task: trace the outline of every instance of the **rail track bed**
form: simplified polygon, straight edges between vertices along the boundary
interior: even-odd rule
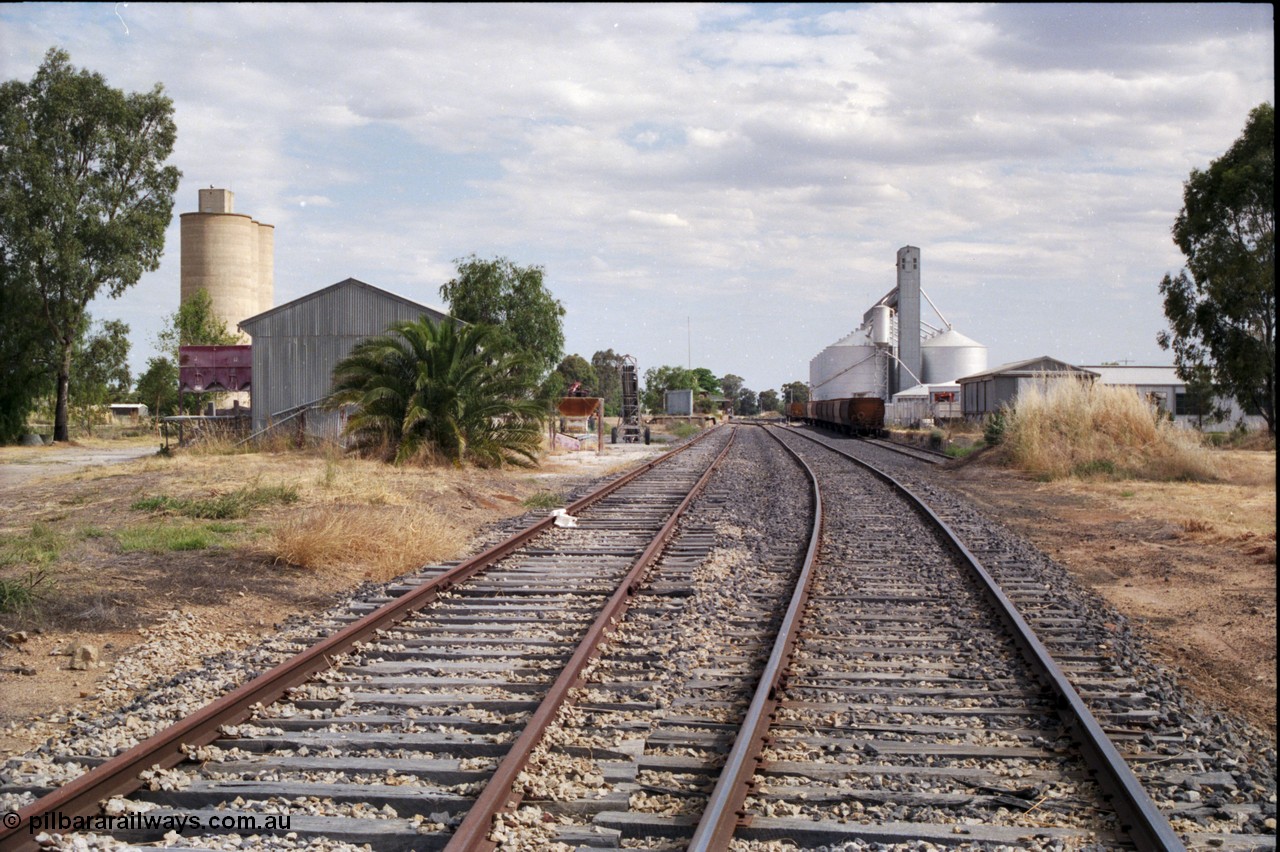
[[[965,569],[912,507],[883,483],[822,448],[789,436],[787,440],[806,458],[824,487],[824,544],[800,639],[784,682],[755,790],[745,805],[750,820],[735,836],[763,840],[784,836],[811,846],[855,840],[891,843],[921,839],[1033,848],[1057,845],[1122,845],[1123,837],[1048,694]]]
[[[180,738],[184,760],[172,769],[146,770],[148,786],[114,808],[145,811],[152,826],[183,818],[210,825],[238,815],[263,818],[244,821],[296,837],[318,837],[381,848],[424,849],[443,847],[570,661],[581,654],[580,642],[598,623],[605,602],[628,597],[631,573],[642,567],[670,533],[664,530],[732,437],[723,429],[578,512],[568,528],[550,525],[474,577],[440,584],[457,566],[432,566],[388,589],[386,597],[362,601],[319,630],[333,637],[362,623],[366,616],[430,586],[439,586],[426,605],[392,623],[379,624],[349,650],[323,654],[325,667],[290,688],[280,701],[254,707],[251,715],[207,734],[203,727]],[[128,842],[159,842],[165,831],[131,825],[114,836]],[[15,832],[0,843],[5,848],[31,845],[31,833]],[[161,766],[179,761],[159,756]]]
[[[214,822],[231,816],[253,819],[244,830],[168,835],[159,828],[45,837],[58,848],[119,848],[122,841],[193,848],[425,849],[924,849],[1182,848],[1234,849],[1274,849],[1275,751],[1235,724],[1198,711],[1144,655],[1120,618],[1070,583],[1060,569],[939,487],[934,466],[868,442],[791,429],[720,428],[592,505],[570,504],[576,527],[544,527],[517,543],[499,543],[510,528],[490,536],[494,564],[451,580],[472,562],[427,567],[313,625],[323,637],[359,633],[281,693],[186,743],[111,810]],[[1014,602],[1136,776],[1135,784],[1173,824],[1134,834],[1131,804],[1115,807],[1116,787],[1078,745],[1082,734],[975,580],[957,563],[957,551],[890,487],[832,449],[870,460],[927,498]],[[20,769],[0,775],[2,802],[46,794],[50,785],[26,782]],[[362,629],[377,612],[402,606],[398,619]],[[29,835],[0,840],[0,849],[32,847]],[[813,470],[818,489],[783,442]],[[824,506],[820,539],[814,513]]]
[[[938,517],[947,523],[995,580],[1034,631],[1127,762],[1135,776],[1190,849],[1275,849],[1277,761],[1274,740],[1263,732],[1201,706],[1178,687],[1175,674],[1159,666],[1143,646],[1139,629],[1097,596],[1079,587],[1062,568],[1021,538],[985,518],[968,503],[947,490],[944,478],[934,469],[867,441],[834,436],[821,430],[794,430],[886,471],[924,500]]]

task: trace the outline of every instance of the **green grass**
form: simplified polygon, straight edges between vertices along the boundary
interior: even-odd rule
[[[224,534],[214,529],[214,525],[185,526],[166,523],[133,525],[115,533],[120,551],[124,553],[137,552],[162,553],[206,549],[218,546],[222,543]]]
[[[1071,471],[1072,475],[1081,478],[1104,478],[1113,479],[1118,478],[1120,472],[1115,462],[1107,459],[1095,459],[1073,464]]]
[[[560,507],[563,501],[561,495],[552,492],[544,491],[539,491],[527,497],[521,501],[521,505],[526,508],[533,509],[548,509]]]
[[[984,448],[984,445],[978,444],[966,446],[951,445],[947,447],[945,452],[948,457],[956,459],[964,458]]]
[[[34,568],[42,568],[55,562],[61,554],[65,539],[63,535],[44,523],[36,523],[26,534],[0,536],[0,568],[23,566]]]
[[[30,569],[22,577],[0,579],[0,612],[17,613],[33,608],[44,596],[44,592],[54,585],[47,568]]]
[[[213,522],[206,525],[206,528],[213,532],[221,534],[230,534],[239,532],[242,528],[241,524]]]
[[[299,495],[296,487],[279,485],[246,487],[229,493],[207,498],[178,498],[161,495],[144,498],[133,503],[131,507],[136,510],[177,515],[196,519],[217,520],[246,518],[254,509],[271,504],[291,504],[298,501]]]
[[[680,421],[670,424],[667,429],[668,433],[677,439],[682,440],[690,437],[701,431],[701,427],[693,423]]]

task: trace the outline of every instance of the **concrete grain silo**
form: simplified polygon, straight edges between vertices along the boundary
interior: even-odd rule
[[[199,190],[199,211],[180,215],[181,249],[181,298],[183,303],[202,288],[209,293],[214,313],[224,321],[229,331],[236,334],[239,321],[271,309],[274,296],[274,226],[258,222],[248,215],[234,213],[234,194],[229,190],[212,188]],[[247,337],[241,333],[242,340],[247,343]]]

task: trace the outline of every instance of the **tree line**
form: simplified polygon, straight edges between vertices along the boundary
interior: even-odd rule
[[[0,442],[15,441],[42,400],[49,399],[55,441],[67,441],[73,403],[86,411],[128,392],[128,326],[119,320],[93,321],[87,306],[98,296],[118,297],[159,264],[181,171],[167,163],[177,138],[173,103],[159,82],[148,92],[127,93],[109,86],[100,74],[72,66],[67,52],[51,47],[31,80],[0,83]],[[1262,416],[1275,435],[1274,110],[1267,102],[1252,110],[1241,137],[1205,170],[1194,169],[1184,185],[1184,205],[1173,227],[1173,238],[1187,259],[1185,269],[1158,283],[1170,329],[1158,335],[1160,345],[1173,351],[1178,372],[1197,397],[1229,397]],[[510,380],[493,384],[514,399],[550,402],[577,381],[582,392],[604,397],[611,413],[620,407],[618,372],[622,356],[610,349],[563,358],[563,306],[545,288],[541,266],[521,267],[503,258],[485,261],[473,255],[458,261],[458,275],[440,288],[455,318],[493,330],[459,337],[458,353],[480,346],[491,366],[509,358]],[[700,408],[727,401],[738,414],[754,414],[807,398],[802,382],[756,393],[738,376],[663,365],[645,370],[644,404],[651,411],[662,410],[665,390],[694,389]],[[168,329],[172,334],[138,380],[134,398],[167,411],[167,388],[176,388],[176,344],[228,341],[217,328],[205,328],[199,307],[182,307]]]
[[[784,413],[787,402],[808,402],[808,387],[803,381],[792,381],[779,388],[757,392],[745,386],[743,378],[732,373],[719,377],[706,367],[691,368],[663,365],[644,370],[641,404],[649,413],[660,414],[665,410],[665,396],[668,391],[693,390],[694,413],[713,414],[725,408],[737,415],[750,416],[768,412]],[[595,352],[590,361],[577,354],[567,355],[557,366],[551,379],[558,394],[576,386],[580,395],[603,398],[606,416],[618,416],[621,406],[620,370],[625,356],[608,349]]]

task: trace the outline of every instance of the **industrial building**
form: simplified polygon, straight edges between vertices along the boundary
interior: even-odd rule
[[[425,315],[436,321],[455,321],[444,311],[421,304],[350,277],[335,284],[238,322],[240,330],[252,340],[252,429],[255,434],[287,420],[310,436],[334,440],[340,437],[344,425],[342,413],[316,407],[330,392],[334,367],[362,340],[385,333],[394,322],[415,320]]]
[[[1021,391],[1029,385],[1062,378],[1073,378],[1090,382],[1098,379],[1098,374],[1048,356],[1039,357],[1001,365],[991,370],[959,378],[963,416],[967,418],[980,419],[1012,403]]]
[[[931,418],[960,417],[957,378],[987,369],[987,347],[955,331],[921,287],[921,255],[919,247],[905,246],[897,251],[895,264],[896,286],[864,313],[862,325],[815,356],[810,363],[810,391],[813,401],[866,397],[885,399],[885,421],[910,424]],[[940,322],[937,326],[922,320],[922,301],[931,307]]]
[[[1249,415],[1232,398],[1215,398],[1210,406],[1226,413],[1222,420],[1213,420],[1210,410],[1197,410],[1184,382],[1178,375],[1175,366],[1153,366],[1118,364],[1082,366],[1098,375],[1098,383],[1131,388],[1179,425],[1208,432],[1231,430],[1240,422],[1250,429],[1266,429],[1266,420],[1257,414]]]
[[[234,213],[234,193],[227,189],[211,188],[199,190],[199,211],[180,214],[181,265],[180,270],[180,299],[185,303],[201,288],[209,294],[214,314],[233,332],[242,320],[270,310],[274,299],[274,226],[256,221],[250,215]]]

